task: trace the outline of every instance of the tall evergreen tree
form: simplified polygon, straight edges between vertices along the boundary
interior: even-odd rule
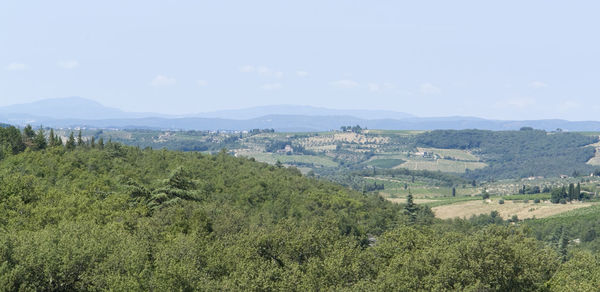
[[[58,146],[62,147],[63,145],[63,141],[61,137],[57,134],[56,134],[54,139],[54,143],[53,146],[58,147]]]
[[[569,184],[568,195],[568,199],[569,201],[573,201],[574,200],[578,198],[575,195],[575,188],[573,183],[571,183]]]
[[[51,128],[48,137],[48,144],[51,148],[52,147],[56,146],[56,139],[55,134],[53,128]]]
[[[66,147],[68,150],[72,150],[75,149],[76,145],[74,136],[73,132],[71,132],[69,137],[66,143]]]
[[[77,140],[77,146],[84,146],[85,142],[83,141],[82,134],[81,130],[79,130]]]
[[[577,183],[576,187],[575,188],[575,195],[577,199],[577,200],[582,201],[583,199],[583,194],[581,192],[581,188],[580,183]]]
[[[415,223],[418,209],[417,205],[414,202],[412,192],[411,194],[409,190],[409,193],[407,197],[407,202],[405,207],[405,211],[409,217],[410,224],[411,223]]]
[[[40,127],[40,128],[37,132],[33,140],[33,148],[36,150],[41,150],[46,148],[48,144],[47,143],[47,142],[44,131],[42,127]]]
[[[95,146],[95,138],[93,135],[90,140],[90,146],[91,148],[95,148],[96,144]]]
[[[98,143],[98,148],[100,149],[104,149],[104,141],[102,137],[100,137]]]

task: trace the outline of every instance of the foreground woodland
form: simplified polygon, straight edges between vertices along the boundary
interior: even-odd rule
[[[574,246],[565,229],[533,230],[521,221],[506,221],[494,213],[466,219],[442,220],[434,218],[430,208],[414,204],[410,196],[406,204],[393,204],[374,194],[357,192],[330,182],[304,176],[296,168],[260,163],[248,158],[234,158],[225,151],[212,155],[190,152],[142,149],[104,141],[85,141],[72,135],[65,143],[52,133],[7,127],[0,130],[0,289],[6,291],[115,290],[119,291],[264,290],[344,290],[527,291],[591,291],[600,286],[600,260],[594,253]]]

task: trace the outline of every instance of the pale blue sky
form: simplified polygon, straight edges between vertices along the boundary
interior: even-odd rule
[[[150,1],[4,1],[0,3],[0,106],[52,97],[81,96],[126,110],[180,114],[272,104],[297,104],[349,109],[384,109],[402,111],[421,116],[467,115],[491,118],[514,119],[562,118],[574,120],[600,120],[599,1],[341,1]]]

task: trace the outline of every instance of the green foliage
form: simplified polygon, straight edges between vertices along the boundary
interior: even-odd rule
[[[583,147],[598,141],[598,137],[587,136],[577,133],[564,132],[556,133],[549,133],[539,130],[513,131],[458,130],[437,130],[423,133],[416,137],[417,145],[429,147],[452,149],[469,149],[477,152],[490,167],[470,171],[464,174],[467,178],[486,179],[518,178],[533,176],[558,176],[562,174],[585,171],[587,173],[593,171],[593,167],[585,163],[594,156],[595,147]]]
[[[422,290],[435,291],[461,290],[512,291],[537,291],[548,287],[560,289],[568,277],[551,278],[557,270],[562,271],[560,261],[562,253],[529,236],[518,224],[510,225],[496,213],[471,218],[445,221],[435,220],[429,207],[415,204],[411,197],[404,205],[393,204],[378,196],[360,193],[326,181],[305,177],[295,168],[278,167],[228,155],[226,151],[211,155],[129,147],[109,141],[102,147],[79,147],[71,134],[72,146],[29,150],[7,155],[0,162],[0,287],[5,290],[46,291],[98,290],[137,291],[254,290],[301,291],[327,290],[392,291]],[[8,142],[3,147],[9,150],[12,145]],[[594,233],[586,237],[593,241]]]

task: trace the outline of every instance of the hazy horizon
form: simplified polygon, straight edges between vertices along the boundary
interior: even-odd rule
[[[86,3],[75,1],[39,1],[34,4],[16,2],[0,4],[0,106],[68,96],[79,96],[129,112],[151,112],[179,115],[273,105],[304,105],[336,109],[391,110],[423,117],[466,116],[507,120],[562,119],[575,121],[599,120],[600,100],[597,96],[600,41],[593,37],[600,22],[594,14],[600,4],[593,2],[559,4],[542,1],[487,3],[473,1],[416,3],[340,1],[310,1],[294,2],[264,1],[215,3],[144,1]]]

